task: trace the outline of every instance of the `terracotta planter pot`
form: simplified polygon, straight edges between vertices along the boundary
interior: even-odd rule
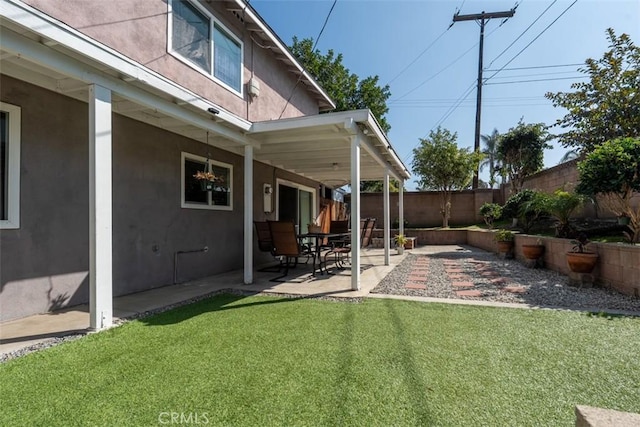
[[[513,249],[514,243],[513,241],[497,241],[498,253],[509,253]]]
[[[543,256],[545,249],[545,245],[531,244],[523,244],[522,247],[523,254],[526,259],[536,260]]]
[[[594,268],[596,264],[598,259],[598,255],[594,253],[590,253],[586,252],[582,253],[574,252],[568,252],[566,255],[568,265],[571,271],[578,273],[591,273]]]

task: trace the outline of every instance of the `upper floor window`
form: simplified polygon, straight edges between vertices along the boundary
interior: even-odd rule
[[[187,208],[206,209],[229,210],[233,209],[232,199],[233,181],[233,165],[208,159],[188,153],[182,152],[182,207]]]
[[[21,111],[20,107],[0,102],[0,229],[15,229],[19,228],[20,172],[20,141]]]
[[[205,10],[189,0],[170,0],[170,9],[169,42],[171,47],[171,51],[188,64],[214,78],[240,95],[242,91],[242,43],[218,22]]]

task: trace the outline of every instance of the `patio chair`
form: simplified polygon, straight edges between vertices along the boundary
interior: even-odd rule
[[[351,250],[351,243],[350,239],[335,242],[335,243],[325,255],[324,258],[324,264],[327,265],[327,257],[332,254],[334,255],[334,262],[339,269],[343,269],[346,261],[348,263]],[[360,224],[360,241],[361,247],[363,247],[365,235],[371,219],[366,219],[361,219]],[[375,225],[375,218],[373,222]]]
[[[364,248],[368,247],[371,243],[372,239],[373,230],[375,226],[376,220],[375,218],[369,218],[368,217],[366,226],[365,226],[363,235],[362,240],[361,247]]]
[[[275,257],[273,244],[269,227],[268,223],[265,221],[254,221],[255,226],[258,239],[258,247],[261,252],[266,252],[270,253]],[[277,259],[279,264],[261,268],[256,271],[260,272],[280,272],[283,266],[281,259]]]
[[[273,282],[286,282],[282,278],[288,275],[289,268],[292,268],[291,263],[293,261],[293,268],[297,265],[299,256],[308,256],[308,253],[302,250],[297,237],[294,223],[289,221],[267,221],[269,227],[273,248],[273,255],[283,257],[284,261],[281,266],[284,268],[284,274],[269,280]]]

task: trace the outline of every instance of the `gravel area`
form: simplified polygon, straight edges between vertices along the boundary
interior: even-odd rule
[[[612,290],[598,287],[584,288],[570,286],[568,277],[553,271],[541,268],[530,268],[518,261],[511,259],[501,259],[496,254],[473,248],[460,246],[457,250],[426,254],[408,254],[406,258],[373,289],[372,293],[385,294],[512,303],[522,303],[527,305],[600,311],[608,310],[630,312],[640,312],[640,299],[624,295]],[[421,263],[428,274],[420,283],[426,285],[426,289],[413,289],[405,287],[409,282],[417,283],[415,278],[409,279]],[[460,296],[455,292],[459,290],[475,290],[481,292],[482,296]],[[474,286],[462,287],[453,287],[452,283],[461,281],[471,282]],[[445,270],[457,268],[460,272],[450,274]]]

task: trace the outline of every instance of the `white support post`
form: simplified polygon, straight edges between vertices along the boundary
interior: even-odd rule
[[[112,280],[113,273],[112,254],[112,122],[111,90],[94,84],[89,86],[89,221],[90,261],[89,270],[90,292],[90,329],[95,330],[100,330],[111,326],[113,321]]]
[[[404,207],[403,194],[404,180],[401,179],[399,182],[399,234],[404,235]]]
[[[352,290],[360,290],[360,268],[361,262],[360,257],[361,251],[360,244],[361,240],[360,235],[360,154],[361,150],[359,136],[351,136],[351,157],[350,161],[351,183],[351,188],[352,192],[351,199],[351,239],[352,245],[351,286]]]
[[[244,152],[244,284],[251,284],[253,281],[253,187],[253,146],[249,145],[245,145]]]
[[[390,217],[389,182],[389,169],[385,168],[383,184],[383,209],[384,221],[383,225],[384,231],[384,261],[385,265],[390,265]]]

